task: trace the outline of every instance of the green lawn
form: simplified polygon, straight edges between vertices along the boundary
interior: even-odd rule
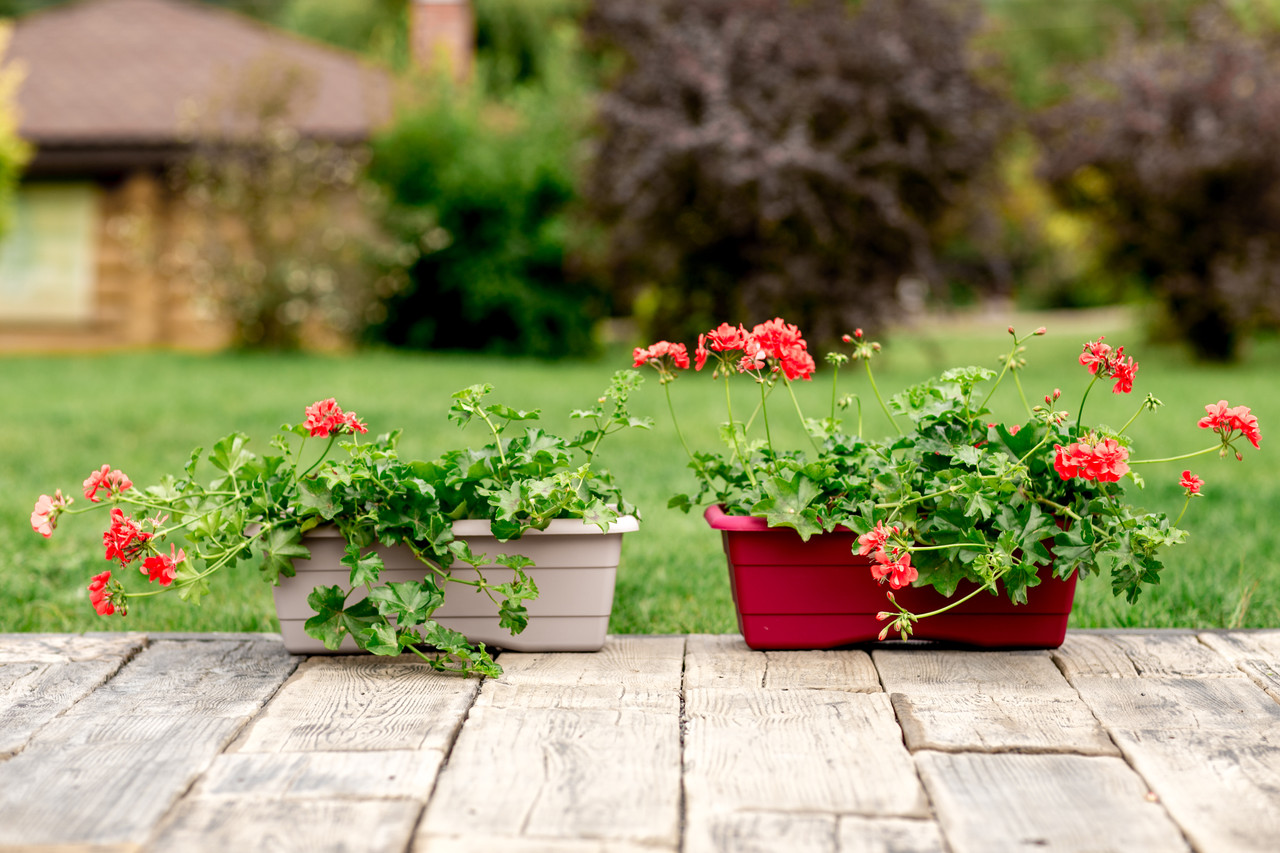
[[[259,453],[280,423],[301,421],[304,406],[330,395],[365,419],[373,432],[403,427],[402,455],[431,456],[469,437],[446,419],[449,395],[470,383],[489,382],[497,388],[493,399],[520,408],[541,408],[547,428],[568,433],[577,429],[567,412],[593,402],[614,369],[629,366],[628,354],[617,349],[606,361],[556,364],[437,354],[367,353],[343,357],[148,353],[0,358],[0,372],[12,425],[0,434],[0,603],[0,631],[162,630],[269,631],[275,628],[270,592],[247,565],[222,578],[200,609],[166,596],[140,603],[126,619],[101,619],[91,611],[84,586],[102,568],[101,526],[73,518],[47,542],[29,529],[28,518],[36,496],[58,489],[78,497],[80,481],[104,462],[123,469],[140,485],[183,466],[191,450],[236,429],[249,433]],[[1206,404],[1221,399],[1252,406],[1264,431],[1263,449],[1247,456],[1244,464],[1207,455],[1190,463],[1207,485],[1184,521],[1192,539],[1169,559],[1162,585],[1131,609],[1113,598],[1103,578],[1080,585],[1073,622],[1077,626],[1277,627],[1280,623],[1280,549],[1273,521],[1280,512],[1271,430],[1280,420],[1275,374],[1280,367],[1280,342],[1260,343],[1247,365],[1229,368],[1195,365],[1176,349],[1155,347],[1122,329],[1074,324],[1031,342],[1023,383],[1034,403],[1056,386],[1064,391],[1063,405],[1074,410],[1088,375],[1074,362],[1083,342],[1103,332],[1141,363],[1134,394],[1124,398],[1095,387],[1085,418],[1123,425],[1148,391],[1167,403],[1157,415],[1144,415],[1134,427],[1135,457],[1172,455],[1209,446],[1212,436],[1194,427]],[[666,510],[668,494],[691,487],[683,453],[669,423],[660,387],[651,377],[635,400],[635,412],[655,417],[657,429],[615,436],[600,452],[645,513],[641,531],[626,538],[611,630],[620,633],[727,632],[736,627],[718,538],[697,515]],[[877,379],[886,393],[960,363],[992,365],[1008,339],[1002,332],[936,331],[891,340],[877,366]],[[691,374],[672,386],[683,427],[692,444],[711,449],[715,424],[723,419],[722,398],[707,376]],[[1182,503],[1177,483],[1182,464],[1143,467],[1148,484],[1141,503],[1176,514]],[[830,401],[830,369],[821,364],[818,380],[800,389],[802,403],[817,416]],[[773,431],[801,440],[790,409],[777,406]],[[998,396],[999,413],[1020,420],[1021,407],[1012,384]],[[869,435],[890,428],[875,408],[864,404]],[[847,371],[841,389],[867,393],[865,375]],[[739,389],[743,403],[755,390],[745,382]]]

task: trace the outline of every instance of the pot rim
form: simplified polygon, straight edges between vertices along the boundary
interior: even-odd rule
[[[576,518],[552,519],[545,530],[530,529],[522,537],[553,535],[607,535],[599,527]],[[490,519],[461,519],[451,523],[455,537],[468,536],[472,537],[492,535]],[[610,524],[607,534],[619,534],[639,531],[639,522],[635,516],[625,514]],[[304,536],[311,537],[338,538],[341,534],[336,526],[325,523],[305,532]]]

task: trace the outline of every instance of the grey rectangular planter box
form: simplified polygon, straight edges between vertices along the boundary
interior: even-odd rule
[[[612,524],[608,534],[577,519],[554,519],[545,531],[530,530],[519,539],[501,543],[491,534],[488,520],[464,520],[453,523],[454,537],[466,540],[473,554],[523,554],[535,562],[525,570],[538,587],[540,597],[527,603],[529,622],[525,630],[514,636],[498,624],[497,606],[483,593],[456,583],[444,583],[445,602],[432,616],[436,621],[465,635],[471,641],[515,651],[596,651],[602,647],[607,632],[623,533],[639,530],[636,518],[626,515]],[[282,577],[273,591],[285,646],[291,653],[334,654],[304,632],[305,621],[315,615],[305,599],[316,586],[348,585],[349,569],[340,563],[346,545],[336,528],[320,527],[306,533],[303,542],[311,551],[311,560],[294,560],[295,578]],[[383,582],[421,580],[428,571],[406,546],[377,549],[385,564],[380,577]],[[486,579],[500,583],[513,579],[513,571],[493,564],[483,569]],[[474,579],[477,572],[469,566],[451,567],[454,577]],[[355,653],[360,651],[348,637],[337,653]],[[363,589],[354,591],[349,602],[363,599]]]

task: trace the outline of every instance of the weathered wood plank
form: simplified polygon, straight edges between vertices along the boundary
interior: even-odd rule
[[[1280,703],[1280,631],[1250,631],[1246,632],[1216,632],[1199,634],[1200,641],[1234,663],[1236,667],[1269,695],[1274,700]]]
[[[296,663],[278,642],[225,641],[205,643],[158,643],[143,651],[112,679],[35,733],[22,752],[0,765],[0,844],[128,844],[144,842],[160,818],[289,675]],[[184,654],[174,655],[176,645],[182,645]]]
[[[1183,729],[1205,731],[1272,730],[1280,725],[1280,706],[1243,675],[1235,678],[1143,678],[1079,677],[1074,680],[1075,687],[1086,704],[1109,731],[1147,729],[1156,724],[1164,730]]]
[[[95,660],[128,658],[140,651],[147,643],[147,635],[135,633],[114,634],[60,635],[50,634],[0,634],[0,665],[15,663],[60,663]]]
[[[92,702],[80,702],[67,711],[71,715],[113,716],[158,715],[241,717],[254,715],[301,659],[289,655],[278,640],[228,639],[206,642],[154,641],[113,678],[92,694]]]
[[[563,839],[670,847],[679,845],[680,797],[680,668],[684,644],[665,638],[610,639],[606,646],[630,651],[612,653],[602,660],[589,655],[504,654],[502,661],[511,680],[485,683],[441,775],[414,843],[430,849],[437,839],[464,838],[478,826],[488,835],[532,843],[549,843]],[[548,683],[534,675],[558,662],[557,674]]]
[[[701,689],[686,691],[685,791],[690,824],[699,820],[714,821],[719,813],[729,811],[814,811],[872,816],[922,817],[927,813],[925,799],[886,695],[807,690],[792,691]]]
[[[189,796],[193,798],[236,797],[285,800],[350,798],[355,799],[412,799],[426,803],[445,755],[439,750],[427,749],[410,751],[254,753],[234,753],[219,755]]]
[[[504,671],[501,682],[507,684],[572,685],[595,686],[606,684],[622,685],[633,690],[679,690],[686,642],[684,636],[659,636],[655,637],[614,635],[608,637],[602,649],[593,653],[526,653],[504,652],[500,660]]]
[[[685,664],[685,689],[710,688],[829,689],[845,692],[880,692],[880,682],[869,655],[861,650],[801,651],[757,651],[750,649],[738,635],[691,635],[688,640]]]
[[[1149,677],[1239,677],[1240,673],[1227,659],[1201,642],[1195,634],[1169,632],[1157,634],[1116,633],[1107,637],[1128,656],[1140,676]]]
[[[1124,650],[1104,634],[1069,632],[1062,645],[1050,653],[1053,660],[1063,674],[1069,681],[1078,676],[1138,677],[1138,671]]]
[[[1069,752],[1087,755],[1117,755],[1116,747],[1045,652],[1001,652],[931,651],[918,649],[909,651],[875,651],[873,657],[886,692],[890,693],[909,750],[923,750],[991,752]]]
[[[519,838],[486,835],[482,832],[462,837],[419,836],[411,848],[411,853],[476,853],[480,851],[500,851],[504,853],[669,853],[673,853],[677,848],[664,845],[641,844],[603,839]]]
[[[1280,730],[1208,731],[1163,728],[1155,731],[1114,731],[1114,736],[1129,762],[1146,781],[1197,850],[1216,853],[1273,853],[1280,844]]]
[[[448,749],[478,690],[478,680],[439,673],[412,654],[389,659],[366,655],[320,656],[307,659],[230,749],[239,752],[283,752]]]
[[[854,817],[842,817],[840,821],[839,853],[946,853],[947,849],[937,823],[931,820],[927,821],[892,819],[869,819]]]
[[[962,754],[922,752],[914,756],[952,853],[997,853],[1035,849],[1074,851],[1113,851],[1146,850],[1172,853],[1189,850],[1182,835],[1161,806],[1153,801],[1143,780],[1119,758],[1067,755]]]
[[[789,853],[946,853],[939,827],[932,821],[891,818],[867,818],[807,812],[723,812],[691,825],[685,847],[686,853],[773,853],[780,850]]]
[[[228,851],[307,851],[311,853],[348,853],[352,851],[395,851],[407,848],[421,805],[409,800],[299,800],[282,807],[280,801],[251,798],[215,798],[195,800],[168,819],[148,847],[148,851],[182,853],[224,853]]]

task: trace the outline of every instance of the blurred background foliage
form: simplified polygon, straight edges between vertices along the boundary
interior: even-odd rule
[[[5,52],[10,33],[5,23],[0,20],[0,235],[3,235],[8,225],[9,210],[20,173],[30,154],[29,148],[17,137],[16,126],[17,118],[14,109],[14,94],[22,78],[22,70],[4,61]]]
[[[389,239],[408,247],[397,287],[369,289],[362,338],[398,346],[558,356],[595,353],[610,317],[633,321],[637,336],[688,335],[716,320],[751,322],[780,313],[825,338],[855,324],[874,328],[913,312],[948,309],[995,299],[1027,308],[1074,308],[1140,302],[1160,334],[1180,336],[1203,359],[1237,359],[1253,334],[1275,330],[1280,282],[1280,109],[1280,0],[650,0],[474,0],[477,51],[473,76],[463,85],[415,69],[408,55],[409,0],[205,0],[365,56],[396,74],[405,93],[395,120],[373,143],[365,176],[389,202],[379,220]],[[0,17],[46,8],[53,0],[0,0]]]

